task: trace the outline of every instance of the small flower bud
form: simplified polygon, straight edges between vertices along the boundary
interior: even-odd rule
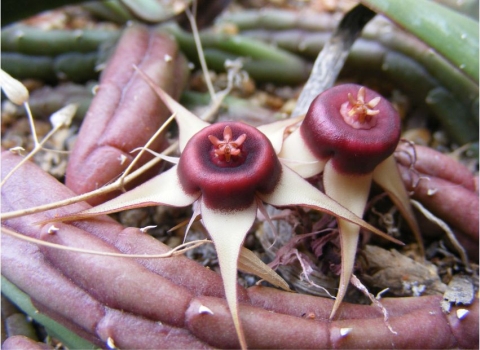
[[[8,99],[17,105],[21,105],[28,101],[29,97],[29,93],[26,87],[19,81],[10,76],[9,74],[2,70],[0,70],[0,79],[1,87]]]

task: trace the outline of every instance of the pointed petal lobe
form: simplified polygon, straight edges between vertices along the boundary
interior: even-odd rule
[[[409,196],[407,192],[396,164],[394,156],[392,155],[376,167],[373,174],[373,180],[383,188],[388,194],[403,216],[407,221],[415,236],[423,254],[424,248],[420,230],[412,209]]]
[[[282,120],[268,124],[259,126],[258,129],[264,134],[265,134],[272,144],[276,154],[280,153],[284,139],[285,130],[289,127],[294,125],[304,119],[304,115],[296,118],[290,118]]]
[[[318,174],[322,172],[324,167],[325,162],[318,159],[316,157],[309,149],[306,145],[300,133],[300,128],[298,128],[284,140],[281,151],[278,155],[282,162],[301,176],[307,178]]]
[[[210,209],[200,200],[202,220],[214,243],[217,253],[227,301],[232,317],[242,348],[246,348],[246,343],[238,312],[237,289],[237,270],[239,254],[245,237],[254,222],[256,215],[257,206],[254,201],[250,207],[245,209],[236,211],[222,211]]]
[[[323,179],[326,194],[340,203],[360,217],[362,217],[370,190],[372,178],[372,174],[360,175],[346,175],[336,171],[330,162],[327,162],[324,170]],[[346,292],[353,271],[360,229],[360,227],[342,219],[338,219],[338,224],[340,233],[341,249],[341,267],[339,287],[336,298],[330,317],[332,319],[341,304]]]
[[[165,104],[171,112],[176,114],[175,118],[180,127],[179,140],[180,151],[182,151],[190,138],[199,131],[210,124],[201,120],[165,92],[162,88],[158,86],[144,73],[139,68],[135,67],[137,71],[147,82]]]
[[[275,206],[283,206],[298,205],[307,207],[324,212],[334,216],[339,217],[365,228],[372,232],[398,244],[404,245],[403,243],[391,237],[369,224],[337,202],[310,184],[287,166],[282,165],[282,174],[278,184],[274,191],[267,195],[259,193],[256,195],[265,202]]]
[[[71,215],[52,220],[53,221],[68,221],[117,212],[123,210],[142,207],[160,205],[165,205],[177,207],[183,207],[192,204],[201,194],[193,195],[186,194],[181,187],[177,174],[177,165],[167,171],[155,177],[135,188],[111,200],[90,209]]]

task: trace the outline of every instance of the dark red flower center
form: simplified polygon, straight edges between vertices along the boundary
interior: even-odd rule
[[[280,179],[281,165],[268,138],[256,128],[240,122],[225,122],[214,124],[203,129],[193,136],[187,144],[180,158],[178,166],[178,175],[183,189],[188,193],[202,193],[202,199],[209,208],[221,210],[232,210],[246,208],[253,203],[256,192],[271,193]]]
[[[372,172],[375,168],[379,164],[394,152],[400,137],[401,128],[399,115],[390,103],[380,95],[374,91],[355,84],[344,84],[329,89],[322,93],[313,101],[301,126],[300,132],[309,149],[321,160],[331,159],[333,165],[338,171],[348,174],[364,174]]]

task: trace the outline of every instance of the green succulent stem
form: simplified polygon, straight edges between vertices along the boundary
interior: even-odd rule
[[[106,0],[102,1],[96,1],[86,2],[81,6],[88,11],[99,17],[118,24],[123,24],[130,20],[134,20],[135,18],[125,7],[123,4],[116,0]]]
[[[361,38],[356,41],[350,52],[349,63],[360,66],[365,64],[381,66],[383,58],[390,51],[401,53],[405,56],[411,58],[424,67],[428,73],[470,109],[473,114],[478,115],[477,109],[479,89],[476,83],[435,50],[411,34],[405,32],[387,20],[376,18],[369,23],[362,32]],[[283,10],[265,9],[261,11],[249,10],[223,15],[219,22],[233,24],[239,29],[242,36],[252,37],[277,46],[284,49],[310,59],[315,58],[323,48],[336,24],[330,15],[330,20],[325,20],[321,14],[303,13]],[[359,64],[355,57],[370,55],[370,59]]]
[[[280,10],[263,10],[259,11],[243,11],[222,16],[220,23],[233,23],[241,30],[240,36],[204,30],[201,35],[208,67],[216,71],[224,71],[225,60],[243,57],[243,68],[258,82],[295,85],[306,81],[312,65],[299,57],[314,58],[328,41],[337,22],[331,16]],[[473,132],[469,131],[463,137],[459,137],[458,130],[470,130],[471,123],[478,126],[478,84],[456,67],[439,52],[410,34],[406,33],[385,20],[376,19],[367,25],[351,49],[343,71],[353,73],[358,66],[374,75],[380,75],[397,84],[418,103],[425,103],[443,125],[449,109],[440,110],[429,104],[426,99],[432,89],[448,90],[449,100],[454,102],[456,107],[462,109],[462,118],[453,118],[459,129],[448,128],[447,132],[456,140],[471,140]],[[69,31],[65,30],[42,31],[23,25],[14,25],[2,31],[2,68],[17,78],[35,78],[50,82],[61,80],[83,82],[98,78],[98,64],[104,61],[105,53],[101,48],[115,42],[121,34],[120,30]],[[192,35],[172,22],[160,27],[174,36],[189,59],[198,63],[198,56]]]
[[[383,14],[414,35],[446,58],[459,70],[463,72],[471,79],[478,84],[479,80],[479,23],[472,19],[437,3],[425,0],[406,0],[402,1],[392,0],[362,0],[362,3],[377,12]]]
[[[478,129],[478,123],[477,126],[470,117],[470,111],[468,110],[454,98],[449,91],[441,87],[437,87],[429,92],[426,98],[427,105],[437,116],[444,130],[448,130],[448,135],[457,143],[461,145],[478,140],[479,136]]]
[[[379,18],[374,20],[365,27],[361,38],[357,40],[351,49],[343,71],[355,73],[355,67],[361,67],[364,73],[380,75],[397,84],[417,103],[421,104],[425,103],[443,126],[455,124],[454,128],[446,127],[445,129],[455,142],[462,144],[478,139],[478,84],[434,49],[414,36],[401,30],[387,21]],[[324,30],[333,23],[315,24],[321,22],[319,15],[305,14],[305,18],[300,12],[274,10],[241,12],[223,16],[221,22],[235,24],[240,30],[241,35],[253,37],[306,57],[313,58],[321,51],[329,40],[330,34]],[[431,105],[428,96],[439,96],[437,91],[442,91],[452,104],[442,110],[438,101]],[[458,118],[454,110],[462,112]],[[316,16],[317,21],[311,20]]]
[[[86,53],[96,51],[100,45],[104,45],[107,43],[116,43],[122,31],[115,30],[93,29],[71,30],[45,30],[20,24],[2,29],[1,38],[1,47],[3,52],[16,52],[30,55],[45,56],[55,56],[69,52],[75,52]]]
[[[25,293],[3,276],[1,278],[1,290],[3,294],[29,316],[36,321],[44,326],[50,335],[52,335],[61,340],[64,345],[71,349],[96,349],[97,347],[91,343],[80,337],[65,327],[45,315],[39,313],[32,303],[29,295]]]
[[[269,81],[281,84],[299,84],[307,79],[309,72],[308,66],[302,59],[295,55],[286,51],[253,39],[237,35],[232,35],[223,33],[201,32],[200,37],[207,62],[210,68],[220,71],[224,71],[224,64],[226,59],[235,59],[239,57],[244,57],[244,64],[243,68],[255,79],[259,81]],[[169,24],[161,27],[166,31],[174,36],[182,50],[186,54],[191,61],[198,62],[198,55],[194,43],[193,35],[183,30],[178,26],[174,24]],[[282,71],[282,75],[277,73]]]
[[[84,82],[98,78],[99,72],[96,67],[103,57],[96,52],[82,53],[73,52],[61,54],[55,57],[45,56],[35,56],[10,52],[2,52],[2,68],[11,75],[18,79],[28,79],[26,78],[38,79],[50,83],[55,82],[59,80],[63,81]]]

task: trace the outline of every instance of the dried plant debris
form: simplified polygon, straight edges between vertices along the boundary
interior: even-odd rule
[[[428,262],[417,262],[393,249],[386,250],[376,246],[367,245],[363,250],[363,255],[366,259],[367,271],[361,278],[372,288],[381,290],[388,288],[389,293],[398,296],[442,295],[448,287],[440,281],[436,267]]]
[[[268,265],[277,270],[298,292],[327,297],[332,297],[338,284],[335,271],[338,273],[337,265],[332,261],[340,262],[339,252],[333,252],[325,253],[319,245],[312,249],[317,249],[316,254],[308,248],[311,240],[315,241],[313,236],[318,236],[318,231],[327,229],[329,233],[331,229],[329,225],[332,220],[330,216],[324,216],[325,219],[319,221],[312,227],[310,214],[317,219],[317,215],[299,210],[293,210],[287,209],[279,210],[269,206],[267,210],[275,229],[266,221],[257,229],[256,235],[262,245],[266,255],[272,262]],[[335,242],[334,246],[338,248],[338,232],[334,238],[325,231],[326,235],[322,237]],[[320,262],[316,259],[322,255],[332,255]],[[321,254],[317,253],[322,250]]]
[[[448,285],[447,289],[443,295],[443,300],[441,304],[442,308],[444,312],[449,313],[451,309],[452,304],[457,305],[461,304],[464,305],[469,305],[473,302],[474,298],[474,287],[471,278],[465,275],[455,275],[452,279]]]

